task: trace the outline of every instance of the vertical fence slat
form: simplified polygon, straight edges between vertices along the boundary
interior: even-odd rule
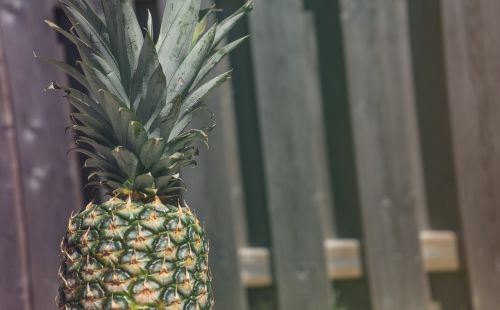
[[[311,133],[310,138],[313,146],[311,150],[313,157],[313,166],[317,166],[315,172],[317,179],[314,194],[314,203],[318,208],[320,216],[320,225],[322,229],[324,239],[336,237],[335,216],[333,209],[333,199],[331,179],[329,173],[328,157],[326,141],[325,126],[323,115],[322,98],[320,88],[320,75],[318,55],[318,45],[317,41],[314,14],[312,10],[308,10],[304,15],[306,44],[307,48],[305,56],[305,60],[309,67],[311,65],[310,72],[316,74],[313,78],[315,90],[308,99],[307,106],[310,116]]]
[[[244,310],[248,308],[246,289],[243,284],[240,277],[241,266],[238,254],[239,247],[244,246],[246,239],[245,235],[246,231],[243,216],[244,211],[241,180],[235,131],[234,114],[231,87],[231,83],[227,83],[214,95],[209,98],[207,103],[212,107],[214,112],[218,117],[218,126],[211,139],[211,148],[207,163],[209,180],[207,183],[209,192],[210,206],[207,217],[207,228],[209,236],[213,242],[211,242],[211,260],[213,268],[214,288],[216,298],[220,296],[217,309],[225,310],[240,309]],[[229,66],[224,62],[218,73],[225,71]]]
[[[500,192],[497,187],[500,182],[500,106],[497,101],[500,96],[500,42],[497,37],[500,30],[500,1],[481,1],[447,0],[442,2],[442,11],[445,39],[446,75],[448,83],[449,109],[452,130],[453,152],[457,182],[458,201],[461,213],[466,256],[466,262],[469,274],[474,309],[496,309],[500,303],[500,269],[498,268],[500,260]]]
[[[254,247],[270,247],[270,230],[267,209],[267,195],[264,174],[261,138],[261,131],[258,118],[253,67],[249,39],[230,54],[231,65],[235,68],[232,75],[232,89],[235,104],[234,108],[239,150],[241,172],[244,176],[242,182],[246,207],[244,212],[247,231],[247,245]],[[259,288],[248,288],[248,294],[249,308],[263,310],[267,309],[272,310],[277,309],[276,291],[274,286]],[[246,0],[217,0],[216,4],[222,11],[218,13],[219,20],[225,19],[244,4]],[[228,35],[228,41],[230,42],[249,34],[248,18],[243,18]]]
[[[30,297],[31,289],[29,282],[30,272],[29,268],[28,247],[26,238],[27,228],[22,199],[22,184],[18,150],[15,131],[12,100],[10,93],[10,84],[6,59],[5,60],[3,35],[0,28],[0,144],[2,148],[0,159],[0,254],[0,274],[0,299],[3,308],[10,309],[28,310],[32,308]]]
[[[247,291],[241,279],[240,274],[239,248],[246,244],[246,227],[243,216],[244,212],[243,196],[236,133],[232,87],[232,82],[227,82],[206,99],[206,103],[215,115],[217,126],[209,137],[210,150],[201,150],[198,167],[191,171],[186,171],[185,177],[191,188],[187,198],[195,211],[199,210],[199,215],[203,220],[210,243],[210,262],[213,278],[213,289],[215,296],[215,307],[222,310],[243,309],[248,309]],[[228,60],[223,60],[211,77],[229,70]],[[201,127],[206,126],[207,117],[195,120],[196,125]],[[203,4],[208,7],[212,4],[213,0],[204,0]]]
[[[319,93],[317,79],[316,64],[308,63],[311,59],[307,45],[310,25],[302,8],[302,1],[277,0],[275,1],[258,1],[254,11],[250,16],[250,31],[252,35],[252,49],[256,80],[257,96],[265,162],[265,173],[268,196],[269,220],[271,227],[271,236],[274,276],[278,294],[278,302],[280,309],[331,309],[330,286],[327,275],[318,207],[315,203],[314,195],[318,188],[319,177],[315,170],[318,163],[314,162],[313,145],[311,135],[314,135],[310,111],[308,105],[319,104]]]
[[[31,276],[31,281],[33,288],[33,304],[35,309],[51,309],[55,308],[54,299],[57,293],[57,272],[59,264],[59,245],[71,210],[81,208],[80,201],[79,177],[72,156],[67,156],[67,151],[70,147],[69,136],[65,134],[65,129],[69,122],[68,112],[69,108],[62,98],[61,94],[44,93],[43,89],[47,82],[55,79],[64,80],[63,76],[50,66],[42,64],[33,58],[33,51],[54,57],[62,54],[57,46],[56,35],[42,23],[44,19],[53,18],[55,1],[26,1],[0,0],[0,25],[4,38],[4,51],[7,62],[14,108],[14,116],[17,133],[27,218]]]
[[[213,275],[213,287],[215,295],[215,308],[223,310],[248,309],[246,290],[240,278],[240,263],[238,253],[238,248],[244,246],[246,241],[243,214],[243,203],[241,179],[238,161],[238,153],[236,140],[231,83],[226,83],[207,99],[206,103],[217,116],[217,126],[210,136],[210,150],[201,154],[201,161],[196,169],[188,173],[187,178],[192,187],[188,196],[188,203],[193,200],[192,206],[195,211],[199,209],[203,213],[204,221],[210,243],[210,263]],[[230,68],[224,60],[215,72],[220,74]]]
[[[408,1],[412,42],[412,52],[418,113],[422,148],[422,153],[426,185],[429,222],[430,229],[451,230],[459,235],[463,232],[458,204],[451,140],[450,123],[448,108],[449,104],[446,81],[444,50],[444,37],[441,13],[441,1],[428,0]],[[439,302],[443,309],[472,309],[471,305],[466,268],[461,268],[455,272],[429,273],[430,284],[433,298]],[[465,255],[462,238],[459,238],[458,251],[463,266]]]
[[[419,310],[428,308],[428,287],[422,265],[418,233],[417,204],[418,193],[415,189],[414,162],[411,153],[416,148],[409,143],[416,143],[414,128],[414,122],[409,119],[415,117],[406,11],[405,2],[392,0],[384,1],[345,0],[341,2],[341,12],[348,71],[351,110],[361,201],[365,247],[373,310],[394,310],[407,309]]]
[[[362,242],[362,229],[356,176],[351,124],[350,123],[345,58],[342,42],[342,34],[338,0],[305,0],[314,12],[316,33],[320,63],[321,82],[323,99],[323,108],[326,131],[327,149],[330,160],[329,165],[329,173],[331,177],[335,211],[335,233],[338,238],[356,238]],[[336,303],[348,305],[354,309],[371,309],[367,278],[364,275],[361,279],[343,280],[334,282]]]

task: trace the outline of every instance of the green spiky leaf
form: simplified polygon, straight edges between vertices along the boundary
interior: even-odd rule
[[[176,122],[171,131],[169,136],[169,140],[171,140],[178,136],[187,126],[191,122],[193,113],[201,107],[201,103],[205,96],[211,92],[215,88],[229,79],[232,71],[229,71],[216,77],[203,85],[188,95],[186,99],[182,102],[180,114]]]
[[[166,144],[164,139],[158,138],[152,138],[145,142],[140,152],[140,158],[142,162],[146,169],[149,169],[155,162],[159,161],[164,151]]]
[[[133,180],[137,174],[137,171],[139,164],[138,158],[134,154],[123,147],[119,146],[114,149],[112,153],[116,161],[117,165],[124,174],[131,180]]]
[[[193,87],[198,85],[201,80],[206,77],[209,72],[218,64],[219,64],[222,59],[231,52],[248,38],[248,36],[244,37],[236,40],[216,51],[204,64],[197,75],[196,79],[193,83]]]
[[[134,189],[138,190],[151,189],[155,187],[155,180],[153,176],[150,172],[143,174],[136,177],[134,181],[134,186],[133,184]]]
[[[91,24],[74,5],[70,4],[69,1],[63,1],[61,6],[65,13],[68,17],[72,23],[80,39],[86,44],[96,51],[108,64],[114,70],[118,70],[118,65],[114,56],[110,49],[107,41],[99,31],[102,31],[102,29],[97,29]]]
[[[79,151],[89,158],[84,165],[92,170],[89,184],[99,186],[119,195],[137,194],[145,198],[160,194],[162,199],[176,196],[186,186],[178,176],[182,168],[195,165],[198,154],[196,144],[200,142],[208,145],[208,132],[214,127],[213,114],[203,102],[204,97],[223,82],[229,78],[229,71],[202,84],[201,82],[222,59],[242,42],[244,38],[237,40],[218,50],[213,49],[228,32],[251,8],[250,2],[218,25],[210,23],[209,15],[216,11],[213,6],[201,11],[201,0],[167,0],[156,44],[152,38],[154,34],[152,18],[149,11],[146,25],[140,26],[131,0],[101,0],[104,21],[86,0],[60,0],[62,8],[73,26],[68,31],[49,21],[45,22],[49,27],[75,44],[81,59],[78,63],[83,72],[65,63],[45,58],[40,59],[56,66],[79,82],[88,90],[89,94],[52,83],[46,88],[63,90],[69,102],[77,110],[70,115],[74,123],[72,127]],[[208,127],[187,129],[197,111],[208,111],[211,119]]]
[[[47,63],[55,66],[70,76],[83,86],[88,89],[90,89],[89,85],[85,76],[72,66],[64,62],[40,56],[36,54],[35,53],[35,57]]]
[[[231,15],[221,22],[217,29],[217,32],[212,47],[215,48],[236,24],[246,15],[253,9],[253,1],[247,1],[240,9]]]
[[[161,64],[168,84],[171,81],[180,64],[188,53],[191,46],[193,35],[198,19],[198,13],[201,7],[201,0],[186,0],[182,1],[174,0],[167,0],[165,6],[165,10],[162,24],[157,44],[157,48]]]

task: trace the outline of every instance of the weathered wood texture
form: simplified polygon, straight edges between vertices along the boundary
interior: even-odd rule
[[[463,230],[461,222],[453,159],[450,122],[448,108],[450,103],[447,92],[443,40],[445,35],[442,28],[441,1],[428,0],[409,1],[410,33],[412,45],[412,54],[415,82],[415,86],[425,181],[427,196],[428,223],[430,229],[440,229],[451,230],[460,236]],[[433,299],[438,300],[444,309],[472,309],[468,285],[468,278],[465,267],[455,272],[433,274],[429,276]],[[459,237],[457,241],[460,260],[464,266],[465,256],[463,238]]]
[[[247,238],[248,246],[270,247],[270,228],[268,219],[266,183],[264,173],[261,137],[255,91],[255,81],[250,46],[251,38],[231,53],[230,58],[231,63],[234,68],[232,82],[232,90],[235,106],[234,104],[235,119],[237,126],[235,126],[238,140],[239,160],[241,172],[244,177],[242,181],[245,206],[244,214],[247,231]],[[267,310],[273,310],[277,308],[276,294],[274,286],[262,288],[249,288],[248,293],[249,304],[251,309]],[[217,0],[216,5],[222,10],[217,14],[220,20],[225,19],[244,4],[245,0]],[[228,35],[228,43],[249,34],[248,19],[244,17]]]
[[[65,136],[65,128],[68,124],[68,106],[63,100],[61,94],[43,93],[44,86],[52,79],[65,80],[61,74],[56,73],[56,69],[40,63],[33,58],[33,50],[44,55],[61,55],[56,42],[56,35],[43,24],[43,20],[52,17],[54,12],[54,1],[25,1],[4,0],[0,2],[0,26],[3,36],[2,46],[9,79],[9,90],[12,97],[13,119],[15,126],[19,156],[19,163],[21,174],[24,207],[26,211],[25,227],[27,234],[29,257],[30,281],[32,288],[32,304],[34,309],[53,309],[58,286],[57,279],[59,244],[71,211],[80,208],[80,191],[77,172],[72,157],[67,155],[67,151],[70,147],[69,134]],[[3,275],[8,273],[12,266],[1,265]]]
[[[197,179],[191,187],[188,199],[192,196],[198,205],[193,204],[194,210],[200,209],[204,214],[204,224],[211,244],[210,259],[213,276],[213,285],[217,309],[225,310],[240,309],[244,310],[248,308],[246,290],[240,278],[240,266],[238,254],[238,248],[246,243],[243,213],[243,200],[236,139],[231,83],[228,82],[218,89],[217,93],[210,96],[206,102],[217,116],[217,126],[210,136],[210,152],[202,152],[203,159],[195,170],[188,176],[189,180]],[[215,72],[219,74],[229,69],[227,62],[223,62]]]
[[[500,28],[500,1],[490,1],[444,0],[442,4],[442,9],[445,40],[446,71],[454,157],[458,191],[458,202],[461,214],[466,255],[466,261],[469,274],[473,307],[478,310],[499,308],[500,271],[499,267],[500,257],[500,192],[497,187],[500,182],[500,106],[497,101],[500,96],[500,41],[498,35]]]
[[[308,11],[304,11],[305,35],[307,39],[305,43],[307,48],[304,61],[309,67],[310,74],[314,74],[312,81],[315,85],[313,95],[309,97],[306,106],[310,115],[310,136],[312,147],[311,151],[313,156],[312,173],[318,179],[315,183],[314,197],[314,204],[318,209],[320,217],[320,226],[323,232],[323,239],[332,238],[336,236],[336,222],[335,215],[333,211],[333,197],[331,177],[328,169],[324,168],[328,166],[328,158],[325,128],[325,123],[320,86],[320,75],[318,53],[317,48],[318,44],[316,40],[315,32],[316,32],[313,12]]]
[[[255,93],[253,67],[250,48],[251,38],[231,53],[230,58],[231,66],[236,67],[232,75],[232,92],[234,103],[235,120],[237,124],[236,129],[240,163],[241,170],[245,177],[242,181],[245,201],[247,207],[245,212],[247,225],[247,232],[248,243],[253,246],[269,246],[270,242],[265,184],[263,168],[263,160],[261,141],[261,131],[259,123]],[[220,20],[226,18],[243,5],[246,0],[216,0],[217,7],[221,9],[218,16]],[[248,20],[244,17],[233,29],[229,34],[227,40],[230,42],[249,34]]]
[[[11,88],[8,72],[8,64],[4,52],[5,43],[3,39],[3,34],[0,28],[0,144],[2,150],[0,157],[0,269],[2,275],[0,279],[0,300],[4,308],[9,309],[32,310],[31,289],[29,276],[30,272],[27,233],[26,216],[23,201],[23,195],[17,138],[15,131],[14,114],[14,107],[12,103]]]
[[[320,105],[316,66],[307,47],[310,23],[302,7],[302,1],[277,0],[270,2],[258,2],[249,18],[252,37],[252,48],[260,121],[262,130],[263,150],[265,161],[265,173],[268,196],[269,219],[271,228],[272,264],[278,296],[278,304],[281,309],[331,309],[330,286],[327,275],[320,223],[320,209],[315,198],[319,189],[320,177],[316,170],[318,166],[313,149],[314,121],[309,105]]]
[[[391,0],[369,2],[358,0],[342,0],[341,12],[347,63],[351,111],[355,145],[355,151],[360,191],[364,238],[373,310],[426,309],[430,299],[418,241],[418,205],[421,200],[417,172],[418,167],[413,154],[418,148],[412,143],[417,143],[416,136],[413,86],[407,24],[407,10],[404,2]]]
[[[331,179],[333,195],[335,219],[335,237],[340,238],[356,238],[362,243],[362,230],[355,163],[348,97],[344,50],[338,0],[307,0],[308,7],[314,14],[320,69],[321,85],[323,101],[323,118],[325,122],[327,149],[329,160],[328,168]],[[345,281],[336,281],[334,285],[337,299],[337,303],[349,305],[353,309],[371,309],[369,296],[368,281],[365,273],[362,278]]]

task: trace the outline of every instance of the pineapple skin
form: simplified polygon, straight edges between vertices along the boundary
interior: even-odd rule
[[[59,272],[60,286],[58,301],[60,309],[75,310],[107,309],[120,310],[124,309],[209,310],[213,305],[213,296],[211,290],[211,278],[208,262],[208,245],[203,228],[197,218],[185,203],[165,204],[158,199],[149,203],[145,203],[113,198],[102,204],[90,204],[82,211],[70,218],[67,231],[61,243],[62,264]]]

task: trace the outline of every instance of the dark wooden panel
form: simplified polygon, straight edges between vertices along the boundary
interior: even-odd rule
[[[433,0],[423,0],[419,1],[409,1],[409,11],[415,84],[424,169],[425,175],[429,221],[430,229],[451,230],[461,234],[462,228],[458,203],[451,142],[450,123],[448,111],[448,101],[445,72],[441,10],[441,2]],[[433,299],[437,300],[444,309],[471,309],[471,304],[468,285],[468,279],[464,268],[454,273],[435,273],[429,275]],[[463,242],[458,243],[462,267],[465,261],[464,256]]]
[[[252,49],[260,123],[262,135],[265,173],[268,197],[268,208],[271,231],[271,247],[275,281],[277,287],[279,309],[328,309],[332,307],[329,282],[327,278],[319,207],[315,198],[320,192],[318,166],[314,152],[314,114],[309,105],[320,105],[317,66],[308,47],[310,31],[310,21],[302,9],[302,1],[276,0],[257,3],[254,11],[250,16],[250,31],[252,35]]]
[[[43,87],[53,79],[64,80],[61,74],[56,73],[54,68],[41,64],[32,57],[34,49],[41,54],[56,57],[63,55],[57,46],[56,35],[44,25],[43,19],[53,19],[54,1],[27,1],[1,0],[0,26],[3,33],[5,58],[7,62],[14,108],[14,118],[18,141],[27,221],[30,258],[31,282],[33,288],[33,301],[34,309],[51,309],[55,308],[54,299],[57,292],[57,278],[59,246],[70,212],[80,208],[79,177],[72,158],[65,154],[70,147],[69,134],[65,136],[65,128],[68,124],[68,106],[63,100],[61,94],[43,93]]]
[[[0,30],[0,144],[1,148],[0,161],[0,274],[0,299],[2,306],[6,309],[12,309],[27,310],[32,309],[31,288],[29,281],[30,273],[28,252],[26,215],[23,203],[23,193],[17,141],[15,129],[11,92],[7,64],[4,53],[5,42]]]
[[[405,2],[390,0],[384,1],[344,0],[340,3],[348,73],[348,79],[352,121],[363,224],[364,240],[373,310],[416,310],[427,309],[429,298],[427,281],[423,269],[418,237],[418,208],[422,193],[419,185],[418,164],[415,153],[418,148],[416,130],[412,79],[406,10]]]
[[[444,0],[442,4],[442,9],[445,41],[446,71],[449,101],[449,108],[458,193],[458,203],[461,213],[466,255],[466,263],[468,268],[474,309],[480,310],[495,309],[500,303],[500,271],[499,267],[500,257],[500,192],[497,187],[500,182],[500,106],[498,102],[500,95],[500,41],[498,35],[500,31],[500,2],[496,1]]]

